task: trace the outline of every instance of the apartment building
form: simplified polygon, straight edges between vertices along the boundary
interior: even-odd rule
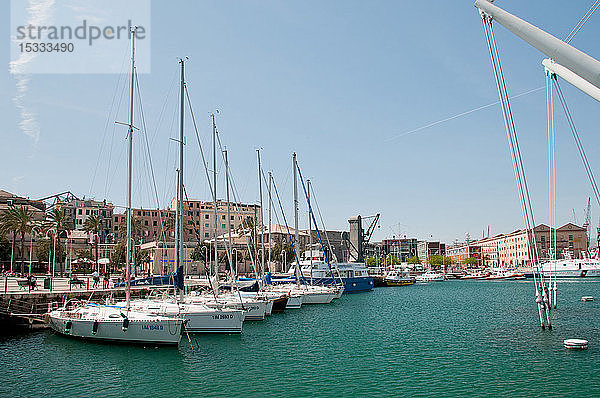
[[[485,265],[493,267],[530,266],[530,256],[532,252],[534,234],[539,258],[543,260],[549,258],[551,254],[551,249],[554,245],[554,230],[550,239],[550,228],[544,224],[540,224],[533,229],[533,235],[530,229],[517,230],[508,234],[501,234],[478,241],[477,245],[481,246],[482,255]],[[565,250],[570,252],[573,256],[578,257],[587,250],[587,236],[585,229],[572,223],[568,223],[556,229],[556,251],[559,257]]]

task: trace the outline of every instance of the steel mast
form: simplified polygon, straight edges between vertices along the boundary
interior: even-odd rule
[[[132,27],[130,32],[131,36],[131,73],[130,90],[129,123],[128,146],[128,175],[127,212],[127,234],[126,257],[126,305],[128,311],[130,308],[130,280],[131,254],[132,250],[131,246],[132,232],[132,159],[134,119],[134,92],[135,70],[135,40],[136,26]]]
[[[297,179],[297,157],[295,151],[293,154],[293,178],[294,206],[294,219],[295,237],[294,250],[297,251],[299,250],[298,211],[298,202]],[[296,282],[297,286],[300,286],[300,270],[299,257],[297,257],[296,262],[295,270],[296,276]]]

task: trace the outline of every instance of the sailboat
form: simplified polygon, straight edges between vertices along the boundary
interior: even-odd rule
[[[176,273],[175,282],[180,293],[179,298],[167,296],[163,298],[132,300],[131,304],[132,308],[142,311],[164,316],[180,317],[186,320],[186,331],[194,333],[241,333],[245,314],[243,310],[227,308],[223,306],[210,307],[201,303],[187,303],[183,301],[184,286],[183,249],[183,227],[184,223],[183,202],[183,186],[184,160],[183,156],[184,134],[184,106],[183,102],[185,86],[185,60],[180,58],[181,74],[181,79],[180,134],[179,140],[180,150],[180,163],[177,175],[178,182],[177,187],[176,234]]]
[[[124,306],[114,306],[82,301],[66,301],[62,307],[47,314],[49,326],[60,335],[92,340],[101,340],[122,343],[159,344],[172,345],[177,345],[180,341],[184,326],[184,320],[178,316],[170,317],[162,316],[152,313],[133,310],[130,305],[130,277],[132,246],[131,210],[132,204],[132,155],[134,123],[133,118],[135,67],[135,39],[136,27],[131,29],[131,76],[129,116],[129,123],[125,124],[129,127],[128,142],[128,186],[127,225],[126,276],[126,300]]]

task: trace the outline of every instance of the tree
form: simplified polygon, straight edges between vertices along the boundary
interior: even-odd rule
[[[89,233],[92,233],[93,241],[95,248],[95,255],[96,269],[99,270],[98,248],[99,240],[99,236],[98,234],[102,225],[102,219],[97,215],[93,214],[86,219],[84,223],[84,230]]]
[[[421,262],[418,256],[411,256],[407,258],[407,263],[410,264],[421,264]]]
[[[115,246],[110,258],[110,265],[116,270],[121,266],[125,264],[126,254],[126,247],[124,241],[119,241]]]
[[[365,265],[368,267],[374,267],[377,265],[377,261],[375,257],[367,257],[365,260]]]
[[[64,258],[63,253],[61,249],[61,232],[69,230],[72,226],[70,220],[63,211],[55,208],[51,210],[49,214],[47,215],[50,226],[55,229],[56,233],[57,246],[56,247],[56,254],[57,260],[60,265],[60,273],[61,277],[63,276],[64,266],[63,262]]]
[[[0,215],[0,229],[3,235],[7,232],[13,232],[20,235],[20,239],[21,243],[20,247],[21,263],[21,273],[25,273],[25,235],[31,232],[32,225],[34,220],[33,212],[26,207],[22,206],[17,207],[10,207]]]
[[[429,264],[430,264],[434,266],[451,265],[455,262],[454,261],[451,257],[449,257],[438,255],[431,255],[428,260]]]
[[[474,257],[470,257],[463,260],[463,264],[469,266],[475,266],[477,263],[476,259]]]

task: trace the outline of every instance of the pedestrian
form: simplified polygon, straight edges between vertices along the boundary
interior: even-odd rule
[[[108,270],[104,275],[104,289],[108,289],[109,288],[110,278]]]
[[[98,271],[94,271],[92,274],[93,280],[93,287],[94,289],[97,288],[99,281],[99,275]]]

